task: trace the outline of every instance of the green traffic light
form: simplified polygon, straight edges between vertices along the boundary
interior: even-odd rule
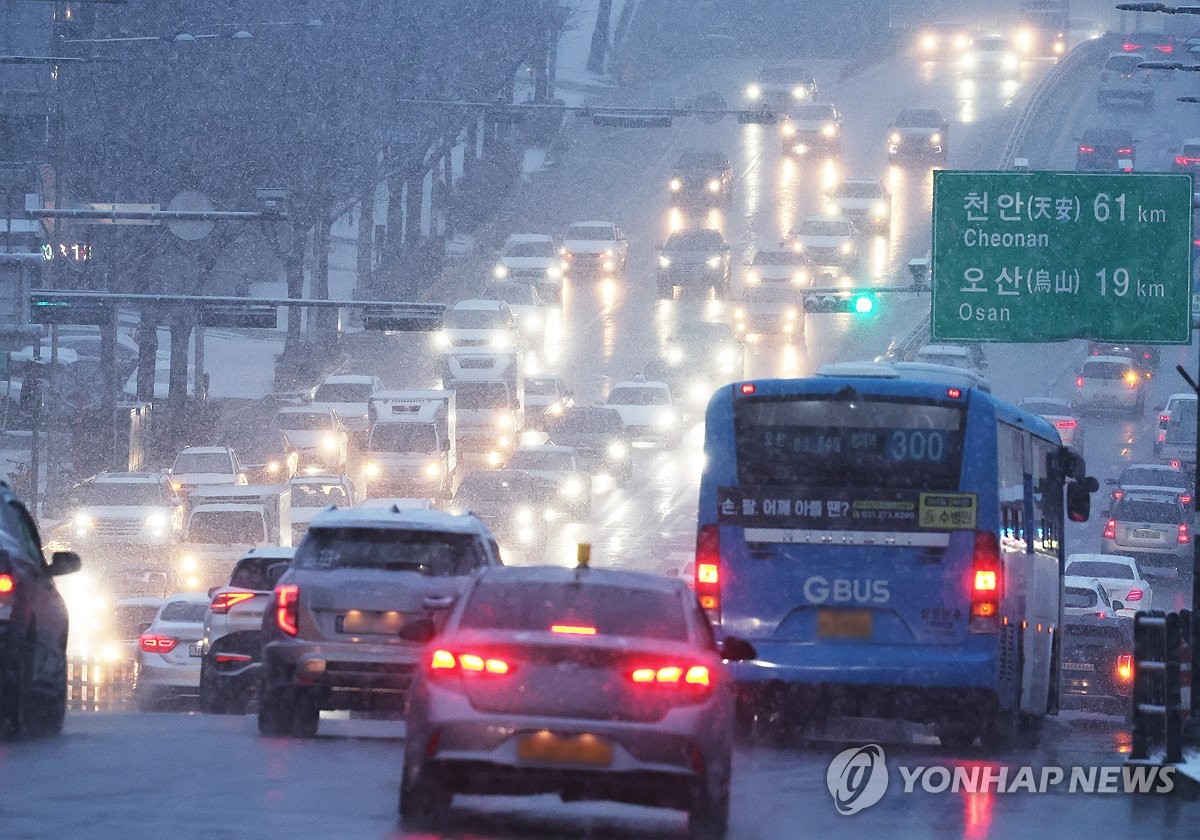
[[[873,298],[867,295],[857,297],[854,303],[855,311],[859,314],[867,314],[873,311],[874,305]]]

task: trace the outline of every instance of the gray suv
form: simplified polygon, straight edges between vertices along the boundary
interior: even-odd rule
[[[299,546],[289,571],[279,580],[263,622],[262,692],[258,720],[261,735],[310,737],[316,733],[321,709],[401,712],[432,618],[439,623],[477,569],[501,564],[496,543],[488,527],[475,516],[394,507],[330,510],[317,515]]]

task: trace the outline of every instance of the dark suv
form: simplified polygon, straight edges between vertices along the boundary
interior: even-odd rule
[[[1076,171],[1132,171],[1135,160],[1135,147],[1136,141],[1131,133],[1126,129],[1106,128],[1088,128],[1082,136],[1077,147]]]
[[[689,204],[707,207],[729,202],[732,197],[733,170],[728,157],[720,152],[705,152],[694,151],[683,153],[674,169],[668,185],[674,206]]]
[[[321,709],[401,712],[432,621],[441,621],[471,576],[482,567],[500,564],[499,550],[489,528],[475,516],[392,507],[388,508],[329,510],[317,515],[297,549],[291,566],[277,584],[263,620],[263,675],[258,724],[261,735],[310,737],[316,733]]]
[[[0,736],[14,738],[30,735],[52,735],[61,731],[66,711],[66,650],[68,619],[65,605],[53,582],[53,577],[78,571],[82,563],[75,552],[55,552],[47,564],[41,549],[41,541],[33,519],[8,486],[0,481]]]

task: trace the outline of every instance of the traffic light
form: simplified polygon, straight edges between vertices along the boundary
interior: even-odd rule
[[[876,303],[874,294],[868,292],[846,292],[815,294],[806,296],[804,303],[805,311],[809,313],[846,313],[862,315],[868,315],[874,312]]]
[[[113,322],[114,307],[112,302],[85,298],[79,298],[68,295],[32,294],[30,301],[30,320],[32,324],[51,325],[107,326]]]
[[[869,314],[873,312],[875,307],[875,300],[873,296],[869,294],[859,294],[853,297],[853,311],[858,314],[863,315]]]

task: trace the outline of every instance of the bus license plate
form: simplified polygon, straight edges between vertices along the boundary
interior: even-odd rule
[[[611,744],[604,740],[593,735],[562,736],[545,731],[520,736],[517,745],[517,756],[519,760],[590,766],[608,766],[612,764],[613,752]]]
[[[817,633],[819,637],[834,638],[850,638],[859,639],[872,637],[872,611],[865,610],[819,609],[817,619]]]

